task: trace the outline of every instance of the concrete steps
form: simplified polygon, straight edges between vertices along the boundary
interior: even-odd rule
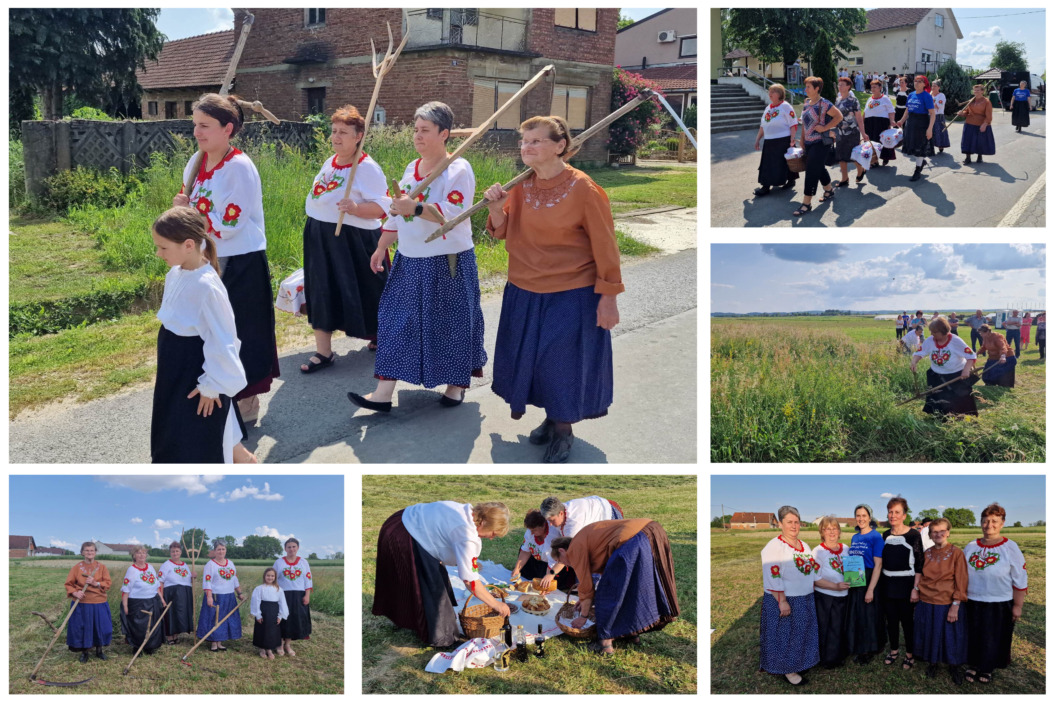
[[[766,105],[761,99],[750,95],[741,86],[722,85],[711,85],[711,133],[755,129],[759,126],[761,114]]]

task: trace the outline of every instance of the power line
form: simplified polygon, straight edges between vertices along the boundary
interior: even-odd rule
[[[1040,10],[1017,13],[1012,13],[999,15],[983,16],[978,16],[962,17],[957,19],[978,19],[987,18],[1006,17],[1022,15],[1029,14],[1036,14],[1045,12],[1045,10]]]

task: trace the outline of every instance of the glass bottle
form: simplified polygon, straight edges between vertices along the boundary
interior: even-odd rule
[[[526,645],[526,633],[522,625],[518,625],[516,629],[515,636],[516,645],[515,650],[515,657],[518,662],[525,663],[528,658],[528,653]]]
[[[538,632],[535,638],[535,643],[536,647],[535,654],[536,658],[544,658],[544,645],[545,639],[543,632],[542,624],[538,624]]]

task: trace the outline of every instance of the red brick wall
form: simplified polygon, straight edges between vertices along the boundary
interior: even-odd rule
[[[219,86],[214,86],[175,90],[149,91],[144,92],[141,101],[142,116],[144,120],[165,120],[165,102],[170,101],[177,101],[177,109],[175,119],[192,117],[185,113],[185,101],[195,102],[204,93],[219,90]],[[158,102],[158,115],[150,115],[148,109],[148,102]]]
[[[554,22],[555,10],[550,8],[533,9],[529,32],[529,51],[540,53],[549,58],[610,65],[614,65],[614,50],[619,12],[617,8],[597,8],[596,25],[598,29],[594,32],[556,26]]]

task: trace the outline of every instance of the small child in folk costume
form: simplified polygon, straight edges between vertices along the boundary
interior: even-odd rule
[[[82,560],[71,568],[65,582],[65,591],[71,602],[72,614],[67,624],[66,642],[70,651],[80,652],[79,661],[83,663],[88,662],[88,650],[95,646],[96,656],[103,660],[107,659],[102,647],[111,644],[113,627],[110,609],[107,599],[107,592],[111,586],[111,578],[105,565],[95,559],[97,551],[94,542],[84,542],[81,546]],[[77,601],[76,609],[72,608]]]
[[[241,345],[227,291],[218,273],[215,245],[206,234],[204,221],[192,208],[174,207],[162,214],[154,223],[152,235],[158,256],[172,267],[166,277],[162,303],[156,316],[161,321],[158,337],[158,365],[153,401],[151,433],[151,455],[153,463],[207,463],[256,462],[256,458],[242,446],[237,414],[231,400],[247,383],[239,353]]]
[[[288,608],[282,592],[277,584],[277,571],[270,566],[263,572],[263,584],[256,587],[252,592],[250,612],[255,619],[252,644],[259,649],[259,653],[262,658],[275,659],[274,651],[282,645],[280,623],[288,617]]]
[[[276,344],[272,286],[267,258],[261,182],[255,166],[248,156],[229,144],[242,128],[244,116],[234,97],[205,93],[193,107],[194,133],[200,150],[205,152],[198,173],[192,174],[197,155],[193,156],[183,172],[183,185],[195,178],[189,194],[180,193],[173,198],[173,206],[191,206],[204,216],[210,239],[216,243],[222,280],[229,294],[241,347],[239,354],[246,373],[246,383],[236,396],[243,421],[252,424],[258,417],[258,395],[271,389],[271,380],[280,376]]]
[[[284,544],[285,556],[276,560],[273,566],[277,573],[279,587],[283,592],[285,607],[284,620],[280,627],[282,642],[278,653],[292,656],[296,654],[291,645],[292,640],[309,640],[312,630],[310,607],[310,597],[313,587],[311,570],[308,562],[297,554],[301,543],[292,536]]]
[[[171,606],[165,616],[163,626],[167,644],[176,644],[178,634],[195,632],[192,582],[196,577],[187,563],[181,560],[182,547],[180,542],[175,541],[169,546],[170,558],[163,563],[159,569],[163,590],[162,595],[165,602]]]
[[[122,629],[128,643],[135,650],[145,643],[143,651],[149,655],[161,646],[163,637],[162,629],[154,629],[163,611],[165,603],[163,597],[161,574],[147,562],[148,551],[145,546],[141,545],[130,550],[134,560],[125,573],[121,590],[122,607],[119,615]]]
[[[488,358],[484,346],[484,319],[480,303],[479,280],[470,220],[465,220],[439,240],[424,242],[440,225],[428,204],[439,209],[447,221],[456,217],[474,200],[475,180],[470,164],[462,158],[453,161],[414,202],[405,195],[447,158],[446,143],[455,118],[449,106],[435,101],[421,106],[415,113],[414,145],[421,157],[408,165],[399,184],[402,194],[393,194],[390,215],[371,261],[374,271],[383,272],[388,247],[397,240],[399,246],[379,305],[379,331],[375,375],[379,382],[373,392],[363,395],[351,392],[346,396],[353,404],[379,412],[390,412],[397,379],[430,388],[446,385],[440,404],[450,408],[461,404],[472,377],[480,377]],[[455,274],[450,270],[449,255],[455,256]]]
[[[215,539],[213,545],[213,555],[203,569],[203,598],[196,635],[200,639],[204,638],[213,628],[219,625],[210,635],[211,652],[223,651],[227,649],[221,643],[226,640],[242,638],[241,617],[236,602],[243,600],[235,565],[226,558],[226,543],[220,539]],[[231,615],[224,619],[230,611]]]

